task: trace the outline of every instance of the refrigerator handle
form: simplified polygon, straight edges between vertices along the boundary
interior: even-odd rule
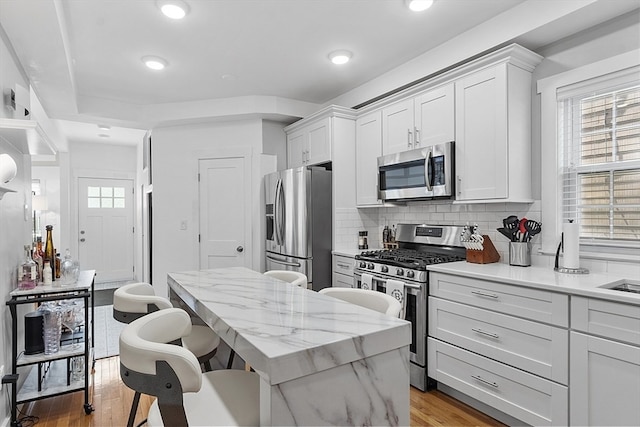
[[[282,180],[280,180],[279,193],[278,207],[279,211],[278,219],[279,225],[279,233],[280,245],[284,244],[285,239],[284,232],[285,234],[286,216],[286,211],[285,207],[286,203],[285,197],[285,193],[283,185]]]
[[[276,184],[275,191],[274,210],[273,214],[274,218],[273,217],[274,223],[274,236],[276,245],[281,245],[280,238],[279,225],[278,227],[279,219],[279,200],[281,180],[278,177]]]
[[[297,267],[301,267],[301,264],[297,262],[289,262],[274,258],[266,254],[266,258],[276,264],[278,264],[286,266]]]

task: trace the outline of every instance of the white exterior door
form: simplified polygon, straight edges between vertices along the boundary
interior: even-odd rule
[[[79,202],[78,259],[82,269],[96,269],[96,282],[103,282],[132,280],[134,276],[134,257],[133,253],[135,232],[133,222],[134,208],[133,199],[133,180],[123,179],[79,178],[78,184]]]
[[[246,157],[227,157],[212,159],[199,159],[200,234],[200,269],[206,269],[223,267],[240,266],[251,267],[251,174],[250,165]]]

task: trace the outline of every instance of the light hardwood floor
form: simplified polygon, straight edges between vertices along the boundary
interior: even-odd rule
[[[38,418],[37,427],[60,427],[65,426],[120,427],[126,425],[134,392],[121,383],[119,371],[119,360],[118,356],[96,360],[94,378],[90,398],[95,410],[91,415],[85,415],[83,407],[83,392],[78,392],[29,403],[22,405],[19,417],[32,416]],[[410,414],[412,426],[503,426],[499,422],[438,391],[424,393],[411,387],[410,401],[411,405]],[[135,426],[143,420],[153,400],[150,396],[142,395],[136,418]],[[29,419],[25,419],[22,426],[32,425]]]

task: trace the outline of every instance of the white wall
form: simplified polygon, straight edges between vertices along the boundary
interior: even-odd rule
[[[7,373],[11,371],[11,319],[8,307],[3,303],[9,299],[9,293],[17,287],[17,269],[24,257],[23,246],[31,243],[32,220],[30,207],[31,203],[31,161],[29,156],[20,152],[7,140],[0,136],[0,153],[7,153],[14,159],[17,165],[17,175],[11,183],[1,185],[16,191],[15,193],[6,193],[0,202],[0,292],[2,296],[1,316],[2,332],[0,339],[0,365],[4,365]],[[17,83],[28,89],[29,85],[8,48],[3,33],[0,28],[0,89],[3,94]],[[5,424],[10,414],[10,406],[4,396],[7,385],[3,385],[2,398],[0,405],[0,424]],[[0,110],[0,118],[13,118],[10,111],[3,107]],[[23,342],[23,322],[19,322],[19,349]]]
[[[253,179],[254,203],[252,207],[253,229],[253,248],[262,248],[261,234],[262,218],[260,214],[260,197],[262,186],[261,180],[263,129],[262,121],[258,119],[196,124],[153,129],[152,145],[153,183],[153,266],[152,281],[158,295],[167,295],[167,273],[173,271],[199,270],[199,247],[198,243],[199,223],[199,204],[197,174],[198,170],[198,158],[212,158],[221,150],[252,150],[256,174],[252,174]],[[253,266],[258,270],[262,253],[257,249],[253,255]],[[181,230],[180,225],[185,219],[187,223],[187,230]]]

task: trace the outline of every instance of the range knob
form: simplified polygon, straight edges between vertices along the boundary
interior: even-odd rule
[[[366,268],[366,262],[362,261],[361,261],[359,263],[359,268],[363,268],[362,269]]]
[[[386,273],[388,272],[388,266],[384,265],[381,268],[381,272]]]
[[[405,275],[404,274],[404,270],[402,268],[398,268],[396,271],[396,275],[401,276]]]
[[[414,278],[415,274],[414,275],[414,271],[410,270],[408,270],[406,276],[409,278]]]
[[[373,270],[374,268],[374,264],[372,263],[368,263],[367,267],[369,270]]]

